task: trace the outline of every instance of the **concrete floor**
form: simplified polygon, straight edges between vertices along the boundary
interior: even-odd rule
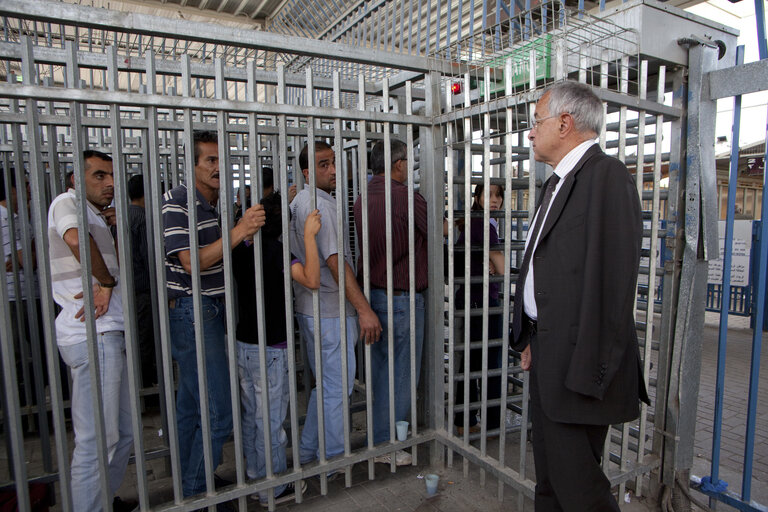
[[[426,445],[419,447],[419,467],[402,467],[392,474],[387,465],[375,464],[375,480],[369,480],[367,463],[359,463],[352,467],[352,485],[346,488],[342,477],[328,483],[328,494],[322,497],[318,478],[311,478],[302,504],[283,504],[278,510],[295,511],[456,511],[533,511],[533,501],[519,499],[516,493],[506,486],[502,500],[498,500],[498,483],[493,477],[486,475],[485,485],[481,485],[480,471],[472,467],[465,475],[461,458],[455,457],[453,467],[429,468]],[[740,493],[742,472],[752,334],[746,318],[730,317],[729,324],[720,478],[728,482],[730,490]],[[703,333],[703,353],[693,473],[698,476],[710,475],[717,335],[717,315],[708,312]],[[763,350],[761,356],[763,371],[760,376],[752,487],[752,500],[768,505],[768,350]],[[164,459],[148,460],[145,468],[151,491],[151,504],[156,505],[172,499],[172,490]],[[151,414],[144,417],[144,441],[146,450],[163,447],[159,415]],[[30,474],[37,474],[34,466],[40,467],[40,441],[29,435],[25,440],[27,458],[30,462]],[[651,498],[638,498],[630,494],[628,503],[621,503],[622,510],[637,512],[659,509]],[[132,465],[118,495],[128,499],[136,496],[136,467]],[[438,493],[432,497],[427,496],[423,476],[426,472],[435,472],[441,476]],[[234,455],[231,443],[225,450],[225,462],[218,473],[234,480]],[[257,502],[248,499],[246,510],[263,510]],[[5,473],[7,455],[4,450],[0,454],[0,467]],[[353,433],[362,445],[364,434],[361,427]],[[508,460],[514,460],[516,448],[508,445]],[[718,504],[718,510],[731,510],[727,505]],[[694,496],[704,501],[704,496],[694,492]],[[489,441],[489,453],[494,445]],[[69,439],[72,448],[71,431]]]

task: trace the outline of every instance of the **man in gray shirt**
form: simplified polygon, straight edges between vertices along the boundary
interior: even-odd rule
[[[346,349],[348,390],[350,395],[356,368],[354,346],[358,338],[358,323],[355,317],[355,310],[359,317],[359,335],[367,344],[378,341],[382,329],[379,321],[361,291],[355,277],[348,237],[344,236],[344,247],[338,247],[336,222],[337,204],[332,194],[336,185],[335,151],[327,144],[318,140],[315,144],[315,175],[317,202],[316,206],[325,221],[316,237],[320,262],[320,319],[313,318],[312,291],[294,282],[296,318],[303,338],[307,345],[311,370],[315,375],[315,320],[319,321],[321,334],[321,353],[325,438],[325,456],[331,458],[344,452],[344,437],[341,350]],[[291,203],[291,251],[304,264],[303,228],[306,218],[313,210],[311,203],[311,190],[305,187]],[[306,463],[319,458],[316,389],[312,389],[300,446],[301,464]],[[347,301],[343,312],[339,310],[339,284],[338,261],[339,253],[343,254],[346,265],[345,289]],[[309,182],[309,149],[305,145],[300,155],[300,166],[307,182]],[[341,343],[341,318],[346,323],[347,341],[345,348]]]

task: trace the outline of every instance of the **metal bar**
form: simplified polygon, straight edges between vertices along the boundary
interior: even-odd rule
[[[709,72],[707,76],[709,83],[709,99],[713,100],[761,91],[765,90],[766,86],[765,77],[768,73],[768,60],[761,60],[744,64],[737,64],[732,67],[717,70]]]
[[[191,272],[194,325],[198,393],[201,421],[201,434],[203,445],[203,454],[206,484],[207,492],[213,492],[214,488],[213,463],[207,371],[205,356],[205,342],[202,303],[201,269],[199,252],[200,248],[199,242],[196,186],[194,165],[195,159],[192,111],[185,108],[184,117],[185,178],[188,213],[188,223],[190,243],[190,262]],[[225,141],[220,135],[218,140]],[[181,58],[188,58],[188,54]]]
[[[415,259],[416,255],[415,246],[415,203],[414,192],[415,188],[414,163],[415,148],[414,143],[413,126],[409,123],[406,127],[406,148],[408,172],[407,184],[408,196],[408,249],[409,259],[408,263],[409,285],[409,325],[410,369],[411,435],[415,437],[418,433],[417,398],[418,375],[417,364],[420,368],[422,362],[421,357],[417,358],[416,343],[416,302]],[[412,87],[411,82],[406,82],[406,115],[413,114]],[[418,464],[418,451],[415,447],[412,451],[413,466]],[[423,330],[422,333],[422,344],[419,356],[423,353]]]
[[[503,276],[504,280],[502,285],[503,295],[503,320],[502,339],[501,383],[500,398],[501,404],[506,404],[508,393],[509,339],[509,329],[505,327],[508,325],[510,316],[510,303],[509,299],[511,280],[510,266],[511,262],[511,241],[512,237],[511,226],[511,211],[513,167],[511,161],[513,140],[512,135],[514,131],[514,122],[511,109],[507,111],[506,128],[504,138],[506,149],[506,160],[504,168],[505,177],[504,214],[504,248],[505,266]],[[500,411],[500,426],[498,461],[506,461],[506,405]],[[512,59],[508,58],[505,63],[505,84],[506,90],[512,90],[512,76],[513,64]],[[503,500],[504,485],[499,481],[497,496],[499,500]],[[519,446],[525,446],[524,440]],[[521,433],[526,430],[522,428]]]
[[[389,355],[387,362],[388,401],[389,415],[389,435],[390,443],[394,443],[395,439],[394,368],[394,318],[393,277],[391,269],[393,268],[392,241],[392,201],[391,184],[392,180],[391,169],[392,165],[390,127],[389,123],[383,123],[384,142],[384,153],[385,229],[385,253],[387,273],[386,278],[387,308],[387,351]],[[389,85],[386,79],[382,83],[383,88],[382,107],[385,111],[389,111]],[[396,458],[393,453],[390,463],[390,470],[395,473],[396,465]]]
[[[29,332],[29,344],[32,354],[35,400],[43,464],[46,471],[53,471],[50,442],[50,432],[46,413],[43,370],[43,356],[38,318],[37,292],[33,261],[33,240],[32,227],[29,222],[20,222],[21,234],[24,245],[22,253],[25,288],[20,296],[19,283],[14,279],[15,290],[18,305],[26,304],[26,315]],[[22,166],[16,166],[16,175],[19,215],[21,219],[31,219],[28,203],[27,186],[20,186],[26,182]],[[22,60],[22,76],[31,81],[35,76],[34,69],[33,48],[30,39],[24,36],[22,43],[25,48],[25,56]],[[37,130],[40,125],[34,124],[39,118],[37,110],[34,116],[27,116],[27,126]],[[33,159],[37,165],[41,165],[39,152],[29,153],[30,167]],[[14,214],[8,216],[9,234],[14,232]],[[12,254],[16,253],[15,236],[10,236]],[[18,262],[12,257],[14,272],[19,275]],[[27,107],[37,109],[37,105],[31,101]],[[20,328],[19,333],[23,332],[23,320],[18,324]],[[22,342],[22,336],[19,335],[20,344],[23,348],[27,344]],[[26,358],[22,368],[27,369]],[[24,308],[18,307],[19,313]],[[40,136],[35,132],[35,138]],[[26,378],[25,383],[31,383]]]
[[[321,322],[318,290],[312,290],[313,318],[314,354],[307,354],[315,359],[315,384],[318,430],[318,448],[320,465],[324,466],[327,462],[326,457],[324,402],[323,378]],[[317,207],[316,160],[315,135],[315,121],[314,117],[308,117],[306,123],[307,127],[308,171],[310,194],[310,207],[313,211]],[[314,97],[313,76],[311,68],[306,69],[306,101],[308,106],[312,106]],[[327,495],[327,474],[323,473],[320,478],[321,488],[321,495]],[[339,289],[342,282],[340,274],[339,279]]]
[[[219,192],[219,201],[222,241],[222,259],[224,274],[224,304],[235,304],[233,275],[232,270],[232,221],[233,217],[231,197],[232,183],[230,156],[230,142],[227,130],[227,114],[221,111],[216,111],[216,124],[219,137],[218,151],[221,188]],[[242,426],[240,413],[239,376],[237,341],[235,337],[236,331],[235,312],[233,307],[225,307],[226,338],[225,342],[228,362],[230,395],[233,426],[236,478],[239,485],[244,481]],[[224,59],[216,56],[214,63],[216,74],[214,86],[216,99],[225,99],[227,95],[227,86],[224,74]],[[254,238],[254,254],[261,254],[261,237],[258,233]],[[267,457],[267,471],[271,470],[271,442],[265,446]],[[256,270],[256,293],[258,298],[260,270]],[[240,497],[239,508],[246,508],[246,497]],[[264,340],[263,326],[258,324],[260,340]],[[255,131],[255,122],[249,122],[249,128]],[[264,315],[258,315],[258,321],[263,323]],[[267,434],[269,431],[269,421],[265,422]],[[245,167],[241,165],[239,171],[242,175]],[[263,377],[266,366],[261,366]],[[268,395],[265,403],[268,410]],[[257,189],[260,182],[257,177]]]
[[[337,246],[341,251],[341,258],[338,258],[338,276],[341,347],[341,356],[340,360],[342,375],[342,408],[344,443],[344,456],[349,456],[351,452],[350,441],[350,432],[351,420],[349,406],[350,386],[355,384],[349,382],[349,370],[348,349],[349,343],[355,344],[357,340],[348,338],[346,318],[346,281],[347,277],[346,248],[345,237],[348,236],[345,224],[348,217],[346,210],[348,202],[348,188],[346,168],[346,160],[344,156],[341,120],[337,118],[334,122],[334,135],[335,147],[334,152],[338,157],[337,175],[341,169],[341,177],[336,179],[336,193],[337,203],[336,216]],[[333,76],[334,85],[333,98],[333,106],[336,110],[341,108],[340,89],[340,75],[338,71],[334,71]],[[347,488],[352,485],[351,465],[345,468],[345,481]],[[354,279],[354,275],[350,275],[350,279]]]
[[[117,103],[123,105],[134,105],[142,107],[154,106],[175,109],[193,109],[201,107],[201,99],[191,97],[155,95],[139,95],[123,92],[107,92],[96,90],[67,89],[33,86],[0,84],[0,97],[16,99],[30,98],[42,101],[47,101],[55,97],[62,101],[103,104]],[[362,111],[344,111],[343,115],[331,107],[318,107],[295,105],[282,105],[271,103],[252,103],[208,98],[204,101],[206,109],[242,113],[255,112],[260,114],[273,116],[282,114],[333,119],[337,117],[353,120],[363,120],[371,122],[389,122],[403,124],[409,122],[420,125],[429,126],[432,120],[423,116],[415,115],[408,118],[404,114],[390,113],[386,114],[370,110]]]
[[[749,393],[745,436],[744,461],[742,481],[742,499],[749,503],[751,495],[751,486],[754,452],[755,435],[761,351],[762,345],[762,329],[764,318],[766,295],[766,280],[768,261],[768,222],[766,222],[768,207],[768,177],[764,171],[763,186],[763,195],[761,209],[762,220],[760,228],[760,235],[759,258],[757,276],[755,309],[751,356]],[[768,160],[768,149],[766,149],[764,161]],[[764,139],[768,141],[768,129]],[[764,54],[761,58],[767,58]],[[739,141],[734,141],[735,145]]]
[[[758,42],[759,56],[761,60],[768,59],[768,41],[766,37],[766,26],[765,5],[759,0],[755,0],[755,13],[757,34]]]
[[[368,188],[367,171],[368,167],[367,150],[367,128],[366,123],[358,123],[359,137],[358,141],[359,153],[359,178],[362,228],[361,253],[356,256],[362,258],[363,282],[363,291],[366,299],[370,304],[370,265],[369,248],[370,240],[368,228],[369,224],[368,211]],[[372,408],[373,400],[372,388],[371,351],[370,344],[364,343],[365,379],[366,411],[367,439],[367,446],[370,451],[374,446],[373,433],[373,412]],[[358,79],[359,86],[358,101],[358,110],[365,110],[365,77],[361,74]],[[368,462],[368,480],[375,480],[374,460],[369,457]]]
[[[27,512],[31,510],[24,444],[24,439],[21,420],[19,395],[17,391],[17,377],[13,341],[0,343],[0,354],[2,358],[3,388],[4,393],[3,402],[3,421],[5,434],[10,442],[10,459],[9,469],[15,484],[15,493],[18,501],[17,506],[20,511]],[[14,340],[11,317],[10,302],[3,299],[0,308],[0,316],[2,323],[0,330],[3,340]],[[0,292],[4,297],[8,291],[6,272],[0,270]],[[16,125],[13,129],[14,143],[20,145],[20,128]],[[23,343],[23,324],[18,325],[20,343]],[[8,207],[9,222],[15,214],[9,202]],[[10,240],[14,240],[14,234],[9,225],[8,234]],[[4,245],[3,230],[0,230],[0,245]],[[10,189],[10,181],[6,181],[6,188]],[[17,180],[17,187],[22,185]]]
[[[70,122],[73,156],[75,185],[78,207],[78,232],[80,260],[82,267],[82,276],[83,303],[88,350],[89,369],[98,456],[99,480],[102,490],[110,489],[109,483],[106,434],[104,421],[99,350],[94,314],[94,302],[92,284],[93,280],[88,217],[88,205],[86,197],[85,174],[85,164],[82,152],[89,146],[81,122],[82,110],[79,102],[73,101],[70,105]],[[79,69],[76,64],[74,43],[67,41],[67,48],[70,58],[67,68],[69,87],[79,87]],[[101,506],[108,511],[111,503],[107,492],[101,492]]]
[[[725,362],[728,327],[728,314],[729,300],[722,300],[720,312],[716,374],[715,397],[712,442],[711,477],[714,483],[719,483],[720,449],[722,430],[722,413],[725,378]],[[731,152],[726,217],[723,262],[723,290],[730,289],[735,201],[738,173],[739,139],[741,115],[741,95],[736,95],[734,99],[734,109],[732,129],[732,138],[734,142]],[[744,45],[739,45],[736,52],[736,66],[742,64],[744,56]]]
[[[456,166],[455,160],[457,137],[454,122],[446,123],[446,134],[447,152],[446,157],[447,173],[447,217],[446,221],[447,237],[447,253],[448,283],[447,309],[448,315],[448,342],[447,346],[448,362],[448,401],[446,407],[448,417],[453,424],[455,399],[454,373],[455,369],[455,316],[454,312],[455,306],[455,274],[454,270],[455,262],[454,244],[455,224],[454,220],[455,202],[454,177]],[[448,458],[447,462],[449,467],[453,467],[453,451],[448,449]],[[451,83],[446,83],[445,97],[450,97],[451,93]],[[448,114],[452,108],[452,102],[446,102],[445,110]]]
[[[466,222],[470,215],[471,181],[470,183],[472,159],[471,150],[468,142],[473,140],[472,125],[472,117],[464,117],[464,185],[463,190],[464,244],[465,263],[464,274],[464,282],[468,283],[471,276],[470,265],[466,265],[466,260],[471,254],[471,222]],[[462,404],[465,409],[462,415],[463,441],[465,447],[469,447],[469,417],[471,413],[469,409],[469,391],[470,383],[467,377],[470,371],[470,352],[469,345],[471,341],[470,334],[470,287],[465,284],[463,288],[463,312],[464,316],[463,327],[463,341],[464,347],[462,372],[464,376],[465,382],[463,389]],[[471,101],[469,94],[470,86],[470,74],[466,73],[464,79],[465,105],[469,105]],[[468,478],[469,470],[469,458],[463,457],[463,475]]]
[[[141,507],[145,510],[149,508],[149,492],[145,468],[146,464],[141,413],[141,406],[138,399],[140,386],[139,361],[137,355],[137,348],[139,344],[134,288],[129,285],[121,286],[121,296],[125,318],[124,327],[128,385],[131,397],[131,422],[137,471],[136,484]],[[129,225],[126,169],[123,154],[123,141],[119,105],[110,105],[112,155],[115,190],[114,201],[117,209],[118,251],[119,261],[124,262],[120,267],[120,282],[125,283],[134,283],[132,260],[133,249]],[[115,46],[109,46],[110,67],[108,79],[109,89],[116,90],[118,86],[118,81],[116,65],[117,53]],[[150,89],[154,88],[154,69],[151,65],[155,60],[150,50],[147,57],[149,63],[147,83]],[[150,112],[150,121],[156,116],[156,112]]]
[[[489,290],[490,256],[490,179],[491,170],[490,163],[491,158],[490,149],[491,126],[489,113],[484,113],[483,118],[483,219],[482,232],[483,230],[482,302],[483,311],[481,339],[483,343],[481,352],[482,361],[481,366],[483,374],[481,378],[481,428],[480,451],[484,457],[487,452],[488,385],[488,360],[489,356],[488,341],[489,319]],[[490,68],[486,66],[483,71],[485,93],[484,97],[486,101],[490,96],[490,83],[491,79]],[[485,471],[480,469],[480,480],[481,486],[485,486]],[[465,285],[465,289],[471,289],[471,285]],[[465,382],[465,389],[469,384]]]
[[[299,448],[296,368],[295,364],[289,364],[289,404],[291,420],[291,438],[293,468],[296,473],[301,469]],[[284,290],[286,305],[286,313],[285,320],[286,324],[288,360],[292,363],[296,361],[296,345],[294,325],[293,296],[290,279],[284,278]],[[278,148],[281,156],[278,163],[281,188],[288,191],[288,165],[286,119],[285,115],[278,115],[277,119],[278,131]],[[283,268],[290,268],[291,259],[290,240],[290,214],[288,206],[287,193],[281,196],[281,208],[283,235]],[[277,66],[278,84],[276,90],[276,101],[279,105],[285,102],[285,66],[281,63]],[[299,485],[296,494],[296,502],[301,503],[304,498]],[[294,180],[296,180],[297,166],[294,166]],[[304,375],[308,373],[305,368]],[[309,391],[308,384],[305,388]]]

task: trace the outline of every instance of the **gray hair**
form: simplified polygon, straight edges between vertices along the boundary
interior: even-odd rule
[[[378,141],[373,147],[371,151],[371,167],[374,175],[383,174],[385,171],[385,149],[383,141]],[[407,159],[407,145],[403,142],[393,137],[390,140],[391,163],[393,164],[397,161]]]
[[[593,91],[591,87],[581,83],[570,81],[564,81],[553,85],[547,89],[549,115],[559,115],[567,112],[573,117],[576,129],[580,132],[590,131],[599,134],[603,123],[603,106],[602,102]]]

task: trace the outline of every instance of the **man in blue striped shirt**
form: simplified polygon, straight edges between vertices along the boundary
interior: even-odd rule
[[[205,357],[213,463],[214,468],[221,462],[222,447],[232,431],[232,414],[227,360],[225,350],[223,242],[216,206],[219,198],[220,178],[217,132],[197,131],[193,134],[197,222],[202,303],[202,321],[204,333]],[[178,437],[184,497],[206,491],[194,325],[189,224],[186,185],[181,185],[165,193],[163,208],[166,266],[172,353],[179,366],[179,380],[176,400]],[[230,233],[231,250],[247,238],[252,237],[265,222],[265,213],[262,205],[257,204],[248,208]]]

